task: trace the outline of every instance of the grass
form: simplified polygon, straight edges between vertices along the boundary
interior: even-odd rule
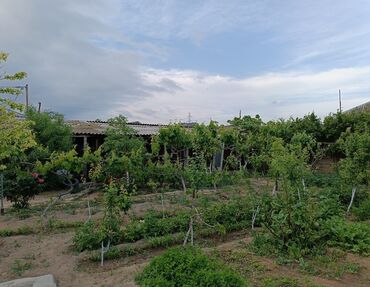
[[[21,276],[22,276],[24,272],[32,268],[32,264],[31,263],[20,259],[16,259],[11,266],[11,271],[14,275]]]
[[[49,219],[45,226],[41,228],[37,226],[22,226],[15,229],[6,228],[2,229],[0,229],[0,237],[8,237],[13,236],[24,235],[37,234],[43,231],[63,230],[68,229],[74,228],[82,226],[84,222],[80,221],[64,221],[52,219]]]
[[[357,263],[352,262],[348,261],[347,256],[345,252],[337,249],[327,250],[324,254],[317,255],[304,260],[302,258],[299,264],[299,271],[306,273],[316,276],[324,276],[328,278],[334,279],[338,279],[342,278],[344,274],[356,274],[361,271],[361,266]]]
[[[6,237],[20,235],[25,235],[34,234],[35,232],[34,228],[33,228],[29,226],[22,226],[15,229],[11,229],[7,228],[3,229],[0,229],[0,237]]]

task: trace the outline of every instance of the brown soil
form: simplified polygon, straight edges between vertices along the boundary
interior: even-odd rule
[[[152,257],[161,253],[163,249],[146,251],[142,254],[116,260],[106,261],[102,268],[98,262],[86,261],[84,255],[73,252],[72,247],[73,230],[58,230],[30,235],[24,235],[0,238],[0,282],[23,277],[36,276],[50,273],[54,275],[60,287],[120,286],[130,287],[137,286],[134,281],[136,274],[142,270]],[[297,269],[276,264],[273,259],[257,256],[247,252],[245,246],[252,239],[244,231],[227,236],[226,242],[216,238],[210,242],[202,242],[207,253],[211,253],[217,250],[221,255],[226,255],[232,252],[245,252],[246,266],[250,260],[263,266],[263,271],[256,271],[256,275],[250,275],[255,286],[259,286],[260,276],[269,277],[289,277],[307,280],[312,283],[335,287],[349,286],[358,287],[370,286],[370,259],[349,254],[348,259],[361,265],[361,270],[356,274],[346,274],[338,280],[319,276],[314,276],[303,273]],[[69,202],[75,204],[76,208],[68,208],[68,202],[63,202],[66,206],[57,207],[50,212],[50,217],[65,221],[85,221],[88,215],[86,203],[88,198],[84,198],[78,201]],[[162,206],[158,195],[151,194],[135,196],[131,215],[140,216],[150,209],[156,209],[161,210]],[[13,214],[0,217],[0,228],[14,228],[27,225],[37,226],[40,217],[37,212],[28,218],[22,220]],[[175,201],[182,196],[184,192],[178,191],[165,194],[165,209],[172,209],[179,208]],[[49,193],[37,196],[31,203],[32,207],[45,203],[57,193]],[[266,188],[271,189],[272,185],[264,179],[257,179],[250,182],[253,189]],[[206,195],[217,196],[221,200],[232,195],[230,191],[225,192],[208,190],[201,192]],[[98,221],[102,216],[102,212],[99,206],[95,206],[95,213],[92,218]],[[87,196],[91,202],[101,200],[101,194],[97,193]],[[124,220],[130,220],[128,215]]]

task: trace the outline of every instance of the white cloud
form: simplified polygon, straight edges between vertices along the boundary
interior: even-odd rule
[[[42,102],[44,107],[66,114],[68,118],[92,119],[110,117],[122,112],[131,119],[152,122],[163,122],[186,119],[189,111],[197,121],[219,120],[223,122],[239,113],[260,114],[266,119],[302,115],[313,110],[321,115],[337,111],[337,89],[342,88],[344,109],[368,100],[370,92],[369,76],[370,72],[369,61],[370,41],[364,39],[369,37],[370,29],[364,18],[370,7],[366,1],[360,1],[358,5],[328,1],[219,1],[215,0],[197,1],[128,1],[110,0],[82,1],[66,0],[60,1],[38,0],[2,0],[0,7],[0,48],[11,53],[7,67],[9,71],[26,70],[29,74],[30,94],[32,103]],[[287,66],[296,68],[295,72],[263,73],[259,76],[238,79],[222,74],[214,75],[188,70],[163,70],[151,68],[147,59],[151,57],[163,59],[172,51],[166,45],[178,39],[200,43],[210,36],[220,33],[232,33],[235,29],[240,33],[268,31],[265,41],[278,41],[292,44],[287,53]],[[330,65],[321,72],[308,71],[301,64],[320,57],[342,65]],[[353,68],[333,69],[332,67],[345,66]],[[356,63],[343,65],[347,61]]]
[[[237,115],[241,109],[243,114],[259,114],[266,120],[294,116],[302,116],[313,111],[322,117],[331,112],[336,112],[338,107],[338,89],[342,89],[343,101],[343,108],[347,109],[367,101],[370,97],[370,85],[368,79],[370,72],[370,66],[359,68],[350,68],[336,69],[318,73],[295,73],[267,74],[256,77],[239,79],[218,75],[209,75],[194,71],[171,70],[167,71],[149,69],[145,74],[146,79],[153,85],[160,85],[163,80],[169,80],[179,88],[168,90],[163,89],[152,94],[153,96],[128,105],[123,105],[116,110],[129,111],[132,118],[148,122],[153,121],[153,118],[160,122],[187,120],[189,111],[195,121],[207,121],[211,118],[223,122]]]

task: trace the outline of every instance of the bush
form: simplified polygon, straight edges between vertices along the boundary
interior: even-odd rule
[[[137,282],[140,286],[151,287],[196,286],[201,287],[205,286],[224,287],[231,287],[248,286],[246,282],[237,274],[227,267],[218,261],[209,258],[205,255],[199,249],[191,247],[181,247],[167,250],[165,253],[153,259],[150,263],[136,279]]]
[[[341,218],[334,218],[327,221],[326,226],[330,233],[330,239],[329,243],[333,246],[337,246],[350,251],[361,254],[366,255],[370,255],[370,228],[369,224],[363,223],[355,223],[346,221]]]
[[[189,212],[183,211],[171,215],[169,214],[166,215],[170,217],[162,217],[162,213],[154,211],[148,211],[142,220],[136,219],[126,226],[123,237],[126,242],[131,242],[146,238],[162,236],[179,232],[182,232],[187,230],[190,218]]]
[[[369,197],[365,200],[360,202],[359,207],[353,209],[353,213],[354,213],[358,220],[369,220],[370,218],[370,197]]]
[[[37,182],[31,173],[25,171],[13,170],[9,173],[6,173],[5,178],[5,189],[7,198],[12,202],[14,208],[20,209],[29,207],[29,200],[31,199],[42,190],[42,185]]]
[[[96,225],[93,221],[89,220],[83,225],[78,229],[73,239],[73,242],[76,250],[80,252],[86,250],[91,250],[99,248],[103,238],[103,236],[102,232],[98,229]]]
[[[307,175],[305,179],[307,186],[314,186],[323,188],[326,187],[339,187],[340,185],[340,178],[338,174],[336,173],[332,173],[328,174],[319,172],[314,172],[311,174]]]

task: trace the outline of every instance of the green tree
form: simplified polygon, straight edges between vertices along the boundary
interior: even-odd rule
[[[38,186],[30,172],[24,171],[24,167],[20,164],[26,157],[25,152],[37,145],[31,129],[32,122],[28,120],[21,120],[20,117],[24,107],[13,100],[22,93],[19,88],[5,87],[7,88],[0,88],[0,172],[5,172],[5,195],[12,201],[14,206],[19,207],[27,207],[29,199],[33,197],[38,191]],[[4,72],[0,74],[0,81],[18,81],[23,79],[27,76],[25,72],[20,72],[13,74],[9,74]],[[7,60],[8,54],[0,51],[0,68]]]
[[[342,135],[338,141],[339,146],[345,155],[345,158],[340,160],[339,165],[339,173],[346,187],[347,186],[352,186],[352,194],[350,202],[346,211],[349,212],[354,200],[355,195],[358,187],[363,184],[364,185],[369,186],[370,182],[370,134],[369,130],[365,130],[363,133],[358,131],[352,132],[349,128],[346,133],[342,134]]]
[[[33,122],[32,130],[36,138],[37,143],[42,146],[48,148],[49,152],[60,151],[69,151],[72,147],[72,130],[70,126],[65,123],[63,115],[53,112],[38,112],[33,108],[29,108],[26,114],[26,119]]]
[[[6,169],[12,159],[16,159],[24,154],[25,151],[35,146],[36,144],[34,137],[30,128],[33,122],[26,120],[18,120],[19,113],[23,111],[23,105],[16,103],[10,98],[4,95],[17,96],[21,94],[21,90],[18,88],[10,88],[0,88],[0,145],[0,170]],[[0,81],[16,81],[24,79],[26,76],[26,72],[19,72],[11,75],[5,72],[0,75]],[[0,68],[7,60],[8,54],[0,51]]]
[[[203,124],[199,124],[195,125],[192,129],[192,139],[194,151],[199,155],[204,155],[204,161],[209,165],[209,169],[211,172],[212,168],[213,158],[216,152],[221,151],[221,143],[218,132],[218,127],[216,122],[212,121],[207,125]]]
[[[144,142],[136,133],[134,129],[128,126],[127,119],[121,115],[119,116],[108,120],[109,126],[107,130],[104,144],[102,145],[102,149],[104,157],[104,166],[102,167],[102,171],[107,177],[120,178],[126,177],[125,187],[130,192],[134,192],[136,188],[135,183],[140,180],[143,181],[145,158],[146,159]]]
[[[153,151],[158,154],[162,146],[165,154],[168,152],[172,160],[173,156],[177,162],[180,162],[181,154],[185,155],[187,150],[191,147],[192,142],[191,133],[185,128],[179,124],[173,124],[159,130],[159,134],[153,138],[152,147]]]

